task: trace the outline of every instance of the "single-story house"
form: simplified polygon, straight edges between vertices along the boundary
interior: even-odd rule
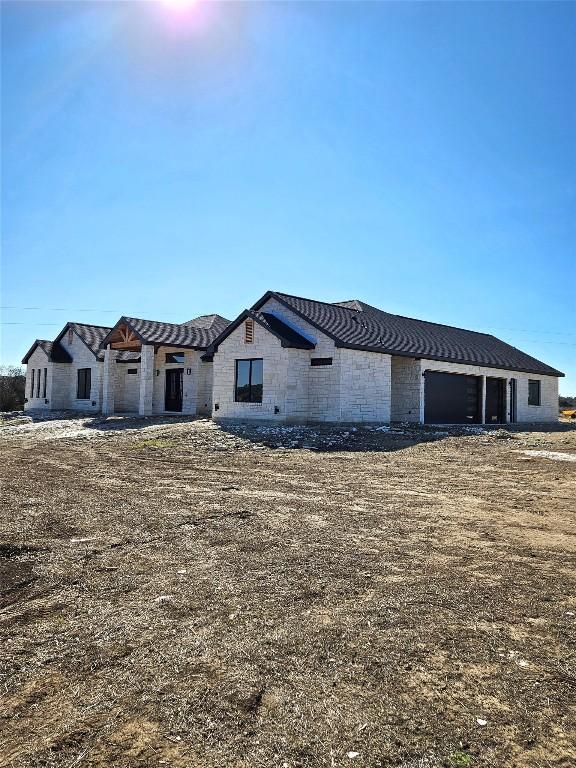
[[[201,317],[180,325],[122,317],[111,329],[69,322],[54,341],[37,340],[23,360],[27,364],[26,407],[147,414],[162,413],[211,414],[215,420],[258,420],[291,423],[325,422],[364,423],[412,422],[462,424],[557,421],[558,415],[558,379],[563,373],[491,335],[391,314],[358,300],[330,303],[269,291],[231,323],[217,314]]]
[[[558,378],[564,374],[491,335],[391,314],[358,300],[330,303],[269,291],[225,328],[203,358],[213,360],[213,418],[218,419],[264,419],[296,423],[314,421],[368,423],[406,422],[437,423],[489,423],[557,421],[558,415]]]

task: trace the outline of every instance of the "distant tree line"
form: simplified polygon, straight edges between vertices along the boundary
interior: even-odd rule
[[[576,408],[576,396],[562,396],[562,394],[559,398],[559,407],[562,411],[562,409],[572,409]]]
[[[0,411],[9,411],[22,410],[24,406],[25,390],[25,376],[22,368],[18,366],[0,366]]]

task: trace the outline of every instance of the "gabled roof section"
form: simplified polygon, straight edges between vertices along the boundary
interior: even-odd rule
[[[288,325],[275,315],[265,312],[255,312],[251,310],[244,310],[215,340],[210,346],[208,350],[208,356],[212,355],[217,350],[220,343],[221,343],[248,318],[252,319],[279,339],[283,347],[303,349],[315,349],[315,344]]]
[[[100,347],[101,340],[113,329],[109,327],[74,322],[70,322],[66,324],[53,343],[54,346],[58,346],[69,359],[65,360],[52,360],[55,362],[72,362],[72,358],[60,343],[65,334],[70,330],[74,331],[75,333],[94,355],[97,360],[103,360],[104,354]],[[118,354],[117,359],[120,362],[137,362],[140,357],[138,353],[123,351]]]
[[[158,346],[170,346],[205,350],[221,332],[219,322],[212,322],[209,327],[200,327],[196,325],[167,323],[123,316],[102,338],[99,343],[99,348],[103,349],[107,344],[112,343],[117,332],[122,328],[128,328],[136,338],[136,344],[152,344]]]
[[[272,297],[333,340],[340,347],[464,364],[478,365],[500,369],[554,376],[564,376],[561,372],[491,335],[388,313],[358,300],[333,304],[277,292],[269,291],[251,308],[256,312]]]
[[[48,360],[52,362],[67,363],[72,362],[72,359],[65,349],[57,342],[46,340],[37,339],[28,351],[22,360],[22,364],[26,364],[33,353],[37,348],[41,348],[47,356]]]

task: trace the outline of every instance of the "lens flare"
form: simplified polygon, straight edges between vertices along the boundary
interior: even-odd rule
[[[174,11],[185,11],[189,10],[192,6],[196,4],[197,0],[160,0],[161,4]]]

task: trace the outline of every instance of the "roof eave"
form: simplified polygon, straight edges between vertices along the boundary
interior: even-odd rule
[[[485,363],[463,358],[456,360],[454,358],[428,355],[415,352],[404,352],[390,349],[379,346],[362,345],[345,343],[337,340],[334,345],[339,348],[343,348],[361,351],[365,351],[402,357],[416,358],[459,365],[467,365],[521,373],[526,373],[543,376],[564,377],[565,374],[555,369],[551,368],[545,371],[523,367],[509,367],[493,363]]]

